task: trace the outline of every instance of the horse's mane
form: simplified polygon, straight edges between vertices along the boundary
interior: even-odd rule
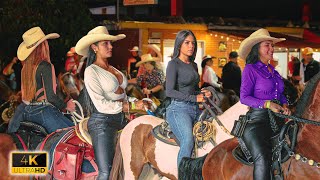
[[[314,89],[316,88],[318,83],[320,79],[320,72],[314,76],[314,77],[310,79],[300,98],[297,103],[295,114],[295,116],[300,117],[302,116],[305,110],[306,107],[307,109],[307,105],[310,100],[310,98],[313,98]]]

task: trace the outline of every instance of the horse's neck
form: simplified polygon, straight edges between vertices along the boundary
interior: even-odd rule
[[[308,158],[308,159],[312,159],[315,161],[320,162],[320,153],[318,153],[320,150],[320,140],[319,142],[320,137],[320,133],[318,133],[320,130],[320,126],[318,126],[310,124],[302,124],[304,125],[300,125],[299,129],[300,128],[297,139],[297,145],[295,150],[293,151],[296,153]]]

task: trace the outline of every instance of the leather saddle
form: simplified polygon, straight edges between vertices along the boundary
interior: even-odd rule
[[[272,138],[272,153],[273,161],[277,159],[276,157],[279,156],[279,152],[281,152],[281,163],[285,162],[290,158],[288,149],[289,150],[293,150],[295,148],[298,129],[298,125],[293,122],[294,121],[288,121],[282,128],[280,132],[280,133],[273,137]],[[233,149],[232,153],[236,160],[246,165],[253,166],[253,160],[251,155],[249,151],[246,147],[244,143],[240,137],[239,140],[239,145],[234,149]]]
[[[78,123],[75,127],[75,132],[77,136],[78,136],[80,140],[91,145],[92,145],[92,140],[90,134],[89,134],[87,126],[89,118],[86,118],[84,119]]]
[[[159,140],[165,143],[176,146],[179,146],[179,141],[176,137],[171,130],[171,129],[167,121],[164,121],[159,125],[152,129],[152,135],[158,139]]]
[[[21,123],[20,121],[20,126],[16,133],[9,133],[16,143],[16,145],[18,149],[31,150],[35,150],[37,146],[48,134],[45,128],[38,124],[33,122],[27,121],[22,121]]]

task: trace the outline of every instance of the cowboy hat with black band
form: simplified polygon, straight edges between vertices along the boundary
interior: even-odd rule
[[[118,40],[123,39],[127,36],[123,34],[115,35],[110,35],[106,27],[104,26],[97,26],[97,27],[89,31],[88,34],[81,38],[77,43],[75,47],[75,49],[76,53],[83,56],[87,56],[88,50],[89,50],[89,46],[94,43],[97,42],[105,40],[113,41],[113,42]]]
[[[22,36],[23,41],[19,46],[17,52],[17,56],[20,61],[24,61],[32,52],[35,48],[43,42],[48,39],[52,39],[59,38],[60,36],[60,35],[56,33],[52,33],[45,35],[41,28],[39,27],[34,27],[26,31]]]
[[[241,42],[239,49],[239,55],[242,59],[246,59],[251,50],[254,45],[263,41],[272,41],[274,44],[283,41],[287,39],[283,38],[279,38],[271,37],[269,33],[266,29],[261,28],[261,29],[258,30],[254,32],[248,37]]]

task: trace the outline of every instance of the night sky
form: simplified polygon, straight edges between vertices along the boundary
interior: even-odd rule
[[[261,19],[265,18],[272,19],[286,20],[301,21],[302,19],[302,9],[304,3],[309,1],[311,12],[311,21],[320,20],[320,0],[231,0],[184,0],[184,10],[183,14],[186,16],[212,16],[231,17],[240,18]]]

